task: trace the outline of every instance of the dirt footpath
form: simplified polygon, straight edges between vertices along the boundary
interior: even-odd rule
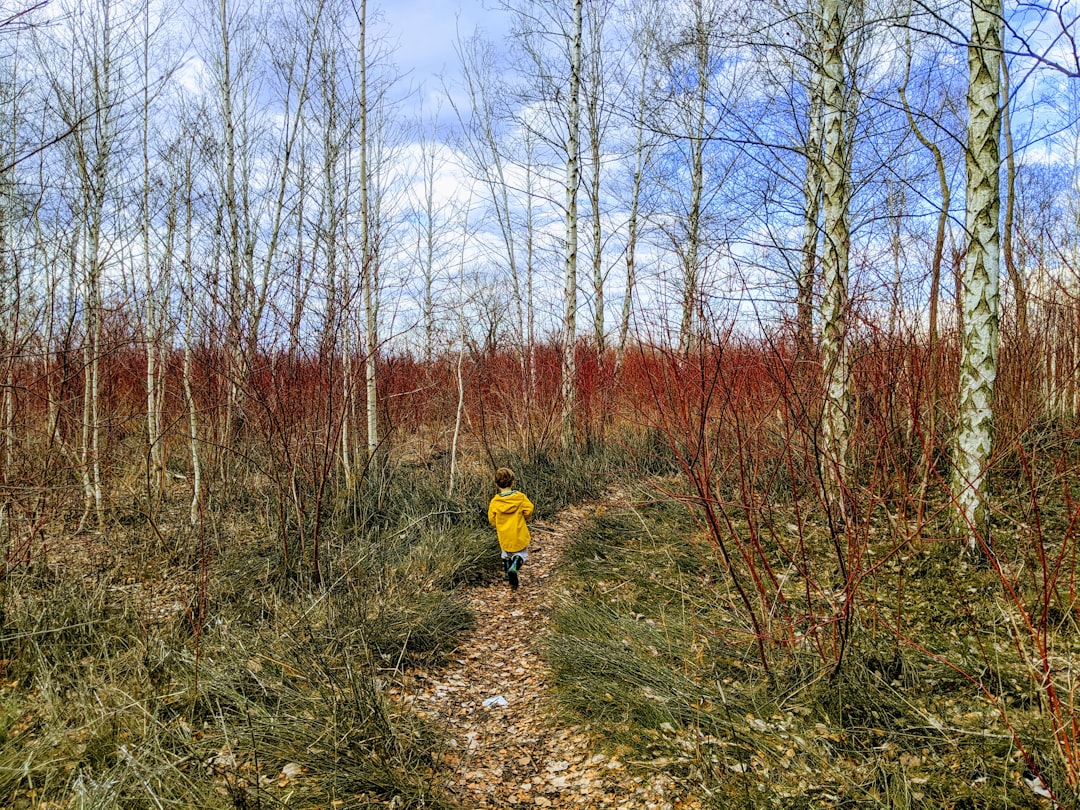
[[[645,777],[631,775],[619,758],[599,753],[592,737],[581,727],[561,724],[549,691],[550,674],[541,651],[555,600],[556,573],[574,531],[595,511],[595,506],[570,507],[547,525],[548,531],[534,530],[529,560],[522,570],[520,588],[515,592],[504,582],[470,589],[467,598],[478,619],[476,629],[466,637],[449,664],[438,671],[410,671],[393,697],[444,726],[455,746],[443,757],[442,772],[451,774],[447,788],[465,808],[568,807],[669,809],[701,807],[695,800],[686,800],[672,780],[661,772]]]

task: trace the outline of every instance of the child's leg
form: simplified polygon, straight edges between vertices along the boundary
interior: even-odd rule
[[[514,589],[518,588],[519,582],[518,572],[528,557],[528,551],[525,549],[520,551],[513,553],[507,574],[507,578]]]

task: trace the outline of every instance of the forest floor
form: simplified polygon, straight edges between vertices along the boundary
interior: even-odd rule
[[[605,752],[593,734],[561,713],[549,689],[550,674],[543,650],[549,633],[549,620],[559,599],[571,597],[559,577],[559,564],[576,530],[604,504],[569,507],[552,520],[534,529],[528,562],[522,570],[520,587],[515,591],[503,580],[472,588],[466,597],[478,621],[449,662],[440,669],[407,671],[390,691],[392,699],[412,707],[419,715],[444,727],[451,746],[441,758],[440,769],[448,778],[447,790],[466,808],[539,807],[637,808],[659,810],[701,807],[698,801],[661,771],[645,777],[631,773],[617,748]],[[612,494],[608,501],[615,505],[621,496]]]

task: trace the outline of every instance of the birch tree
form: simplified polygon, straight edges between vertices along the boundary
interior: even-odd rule
[[[358,465],[355,451],[353,429],[357,407],[354,358],[354,334],[348,314],[353,304],[356,286],[349,271],[346,251],[353,177],[349,156],[355,118],[347,99],[345,64],[352,58],[338,30],[328,25],[323,32],[324,40],[318,50],[318,79],[309,125],[316,131],[321,159],[317,189],[318,200],[312,252],[323,269],[323,310],[320,331],[323,357],[340,357],[340,430],[339,449],[340,467],[346,488],[351,491],[355,483]]]
[[[437,111],[429,120],[420,118],[415,148],[416,162],[416,173],[410,197],[410,216],[415,228],[414,264],[420,268],[419,317],[422,336],[422,355],[427,363],[433,362],[439,324],[438,313],[439,286],[441,281],[441,270],[449,257],[449,222],[452,211],[448,203],[437,198],[437,185],[440,177],[451,167],[448,152],[436,137],[439,116]]]
[[[153,498],[161,498],[164,494],[165,454],[164,420],[165,378],[170,344],[168,331],[172,276],[171,252],[165,249],[159,258],[156,244],[158,223],[153,222],[154,188],[161,179],[152,160],[152,145],[158,133],[152,125],[152,113],[157,112],[154,104],[171,67],[168,54],[160,46],[160,35],[164,21],[154,17],[150,3],[146,3],[139,11],[140,20],[141,52],[139,56],[141,80],[139,132],[141,178],[139,196],[140,262],[143,270],[144,296],[143,324],[146,361],[145,373],[147,438],[147,493]]]
[[[531,126],[519,127],[522,154],[519,159],[525,175],[524,188],[514,195],[510,177],[516,168],[506,142],[511,138],[506,129],[513,121],[503,102],[511,93],[493,45],[477,35],[456,45],[468,107],[453,106],[462,132],[461,146],[466,156],[468,172],[478,181],[498,238],[501,252],[496,261],[509,278],[514,319],[514,344],[518,351],[525,413],[530,415],[534,388],[532,356],[534,349],[535,300],[532,293],[535,249],[535,208],[537,173],[535,156],[536,136]],[[527,419],[527,432],[531,433],[531,419]]]
[[[561,259],[562,269],[562,294],[561,321],[559,325],[561,406],[559,432],[563,448],[568,450],[576,446],[577,384],[576,351],[577,336],[579,241],[579,197],[582,180],[581,127],[584,73],[584,0],[569,0],[565,3],[546,3],[539,0],[518,0],[516,5],[506,4],[505,8],[514,14],[514,41],[520,46],[521,56],[517,66],[520,75],[517,124],[536,138],[536,144],[548,148],[550,184],[559,183],[562,204],[557,208],[562,220]]]
[[[719,254],[727,217],[733,214],[733,208],[725,206],[725,195],[731,192],[730,180],[739,160],[739,151],[728,145],[722,128],[729,119],[728,113],[736,109],[742,75],[739,62],[727,49],[738,36],[734,21],[741,16],[715,0],[692,0],[675,8],[679,12],[666,21],[666,29],[657,41],[666,97],[657,101],[652,126],[666,137],[666,147],[658,157],[652,178],[661,190],[658,208],[652,215],[666,238],[675,265],[673,282],[680,351],[690,351],[702,325],[698,316],[706,305],[709,263]]]
[[[628,43],[627,58],[631,67],[626,72],[634,79],[626,93],[630,113],[632,140],[629,151],[632,168],[628,198],[625,202],[627,209],[625,232],[624,258],[626,270],[624,294],[619,319],[614,372],[616,379],[624,361],[629,338],[638,270],[638,246],[643,222],[641,202],[645,177],[650,169],[656,147],[657,136],[647,128],[650,101],[649,88],[655,56],[659,17],[662,12],[658,4],[647,3],[635,7],[636,13]]]
[[[968,46],[967,144],[965,153],[967,245],[962,277],[964,326],[962,334],[958,408],[952,483],[958,529],[967,537],[967,548],[972,551],[988,540],[989,523],[987,473],[993,445],[993,402],[997,368],[999,327],[1000,229],[1000,174],[1002,22],[1002,0],[981,0],[971,3],[971,30]]]
[[[588,146],[588,158],[585,184],[589,208],[589,238],[593,308],[592,340],[600,366],[604,364],[606,338],[605,317],[605,293],[607,266],[604,254],[605,231],[604,164],[605,142],[612,109],[606,63],[609,56],[605,39],[605,24],[613,10],[610,0],[593,0],[585,10],[583,36],[587,35],[588,47],[582,57],[582,98],[584,102],[584,120]]]
[[[701,299],[702,264],[705,247],[704,218],[706,214],[705,193],[705,149],[716,123],[710,121],[709,111],[711,78],[714,65],[711,42],[719,20],[709,15],[705,0],[693,0],[690,23],[676,42],[676,48],[689,54],[686,64],[675,68],[676,81],[681,84],[687,98],[684,114],[684,134],[689,164],[689,193],[688,206],[681,234],[674,239],[674,247],[680,258],[681,272],[679,346],[689,351],[696,322],[695,313]]]
[[[822,60],[824,56],[824,43],[823,16],[817,13],[816,0],[810,0],[815,6],[809,17],[811,22],[804,27],[811,63],[807,88],[808,104],[804,147],[805,165],[803,183],[803,229],[801,259],[796,282],[796,307],[797,339],[801,355],[808,356],[814,344],[813,332],[814,288],[819,257],[820,220],[824,171],[822,148],[824,123],[823,112],[823,97],[825,70]]]
[[[580,182],[580,108],[582,71],[583,0],[574,0],[572,26],[569,33],[570,43],[570,81],[568,92],[566,119],[568,127],[565,196],[565,223],[566,227],[565,256],[564,317],[563,325],[561,371],[563,405],[562,410],[562,442],[564,450],[575,447],[576,385],[576,339],[578,232],[578,193]]]
[[[184,105],[179,108],[179,132],[165,150],[164,161],[167,172],[163,241],[166,261],[180,266],[177,281],[181,304],[178,315],[181,323],[181,376],[182,400],[187,422],[186,438],[191,488],[188,516],[190,525],[196,527],[202,517],[205,505],[202,443],[204,439],[195,392],[195,353],[199,340],[207,336],[196,325],[209,314],[210,307],[200,308],[201,286],[197,279],[197,222],[200,206],[198,190],[199,166],[206,164],[216,145],[209,135],[210,114],[202,105]]]
[[[103,406],[100,395],[105,275],[115,237],[118,186],[117,169],[124,146],[121,124],[126,110],[123,99],[133,54],[130,37],[134,18],[117,16],[123,11],[105,0],[80,5],[78,12],[66,16],[68,28],[54,31],[51,43],[43,43],[40,52],[43,62],[52,66],[48,86],[63,128],[71,132],[62,142],[67,174],[76,179],[73,184],[60,184],[62,188],[73,188],[68,203],[79,234],[75,254],[70,258],[74,285],[80,290],[83,307],[83,386],[80,471],[84,496],[83,524],[93,512],[100,530],[105,524],[102,455]]]
[[[378,420],[377,358],[378,344],[377,272],[378,267],[372,228],[371,185],[368,165],[370,112],[368,107],[367,0],[359,0],[359,4],[354,6],[358,23],[358,52],[357,56],[358,74],[357,90],[358,96],[358,131],[357,148],[360,213],[360,279],[365,328],[365,370],[367,453],[369,459],[375,455],[379,445]]]
[[[848,102],[845,72],[845,47],[848,0],[823,0],[821,5],[823,38],[822,89],[823,178],[822,187],[823,235],[822,273],[823,283],[821,352],[825,385],[825,398],[822,426],[826,487],[832,507],[838,510],[837,515],[844,521],[843,491],[845,486],[849,436],[849,408],[850,360],[847,334],[850,231],[850,165],[848,151]]]
[[[3,436],[0,451],[0,483],[5,491],[0,503],[0,537],[6,536],[11,505],[9,493],[15,468],[15,454],[17,441],[15,369],[22,342],[25,280],[23,264],[20,260],[17,233],[22,227],[20,189],[15,166],[15,157],[19,150],[22,113],[21,62],[18,47],[6,53],[0,81],[0,123],[4,136],[0,141],[0,165],[7,167],[0,171],[0,360],[3,364],[0,386],[4,390],[0,410],[0,432]]]
[[[911,83],[914,52],[910,30],[905,28],[903,51],[905,59],[903,79],[898,88],[898,94],[909,126],[918,141],[929,153],[933,163],[940,198],[938,208],[930,268],[930,285],[928,295],[928,342],[932,359],[938,340],[940,290],[951,202],[951,186],[948,167],[944,150],[927,130],[927,126],[941,125],[945,104],[938,105],[932,110],[918,110],[914,108],[909,97],[909,88]],[[940,93],[940,85],[935,84],[935,93]],[[931,405],[931,419],[934,415],[934,409]]]
[[[1011,116],[1013,104],[1010,92],[1010,66],[1007,59],[1001,58],[1001,86],[1000,91],[1002,124],[1005,152],[1004,158],[1005,170],[1005,209],[1001,227],[1002,246],[1005,269],[1012,288],[1016,328],[1023,346],[1028,347],[1030,339],[1030,331],[1028,319],[1028,290],[1027,279],[1015,260],[1016,254],[1013,243],[1015,227],[1015,206],[1017,191],[1017,173],[1016,150],[1013,137]]]
[[[248,280],[253,269],[254,248],[250,200],[245,180],[249,175],[245,170],[249,165],[251,128],[243,112],[248,109],[245,89],[253,79],[253,54],[250,47],[238,54],[238,34],[243,24],[243,15],[237,15],[230,0],[218,0],[214,14],[209,16],[216,24],[216,57],[212,62],[218,94],[221,134],[221,162],[216,166],[220,186],[219,216],[223,222],[221,251],[225,262],[225,351],[229,359],[228,374],[228,394],[224,424],[219,446],[227,449],[234,442],[234,428],[241,405],[241,393],[246,383],[247,374],[243,316],[254,291]],[[225,479],[225,468],[219,465],[219,475]]]

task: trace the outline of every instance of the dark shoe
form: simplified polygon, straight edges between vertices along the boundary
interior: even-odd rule
[[[512,588],[517,589],[519,585],[518,571],[523,563],[523,559],[519,555],[514,555],[507,570],[507,578],[509,581]]]

